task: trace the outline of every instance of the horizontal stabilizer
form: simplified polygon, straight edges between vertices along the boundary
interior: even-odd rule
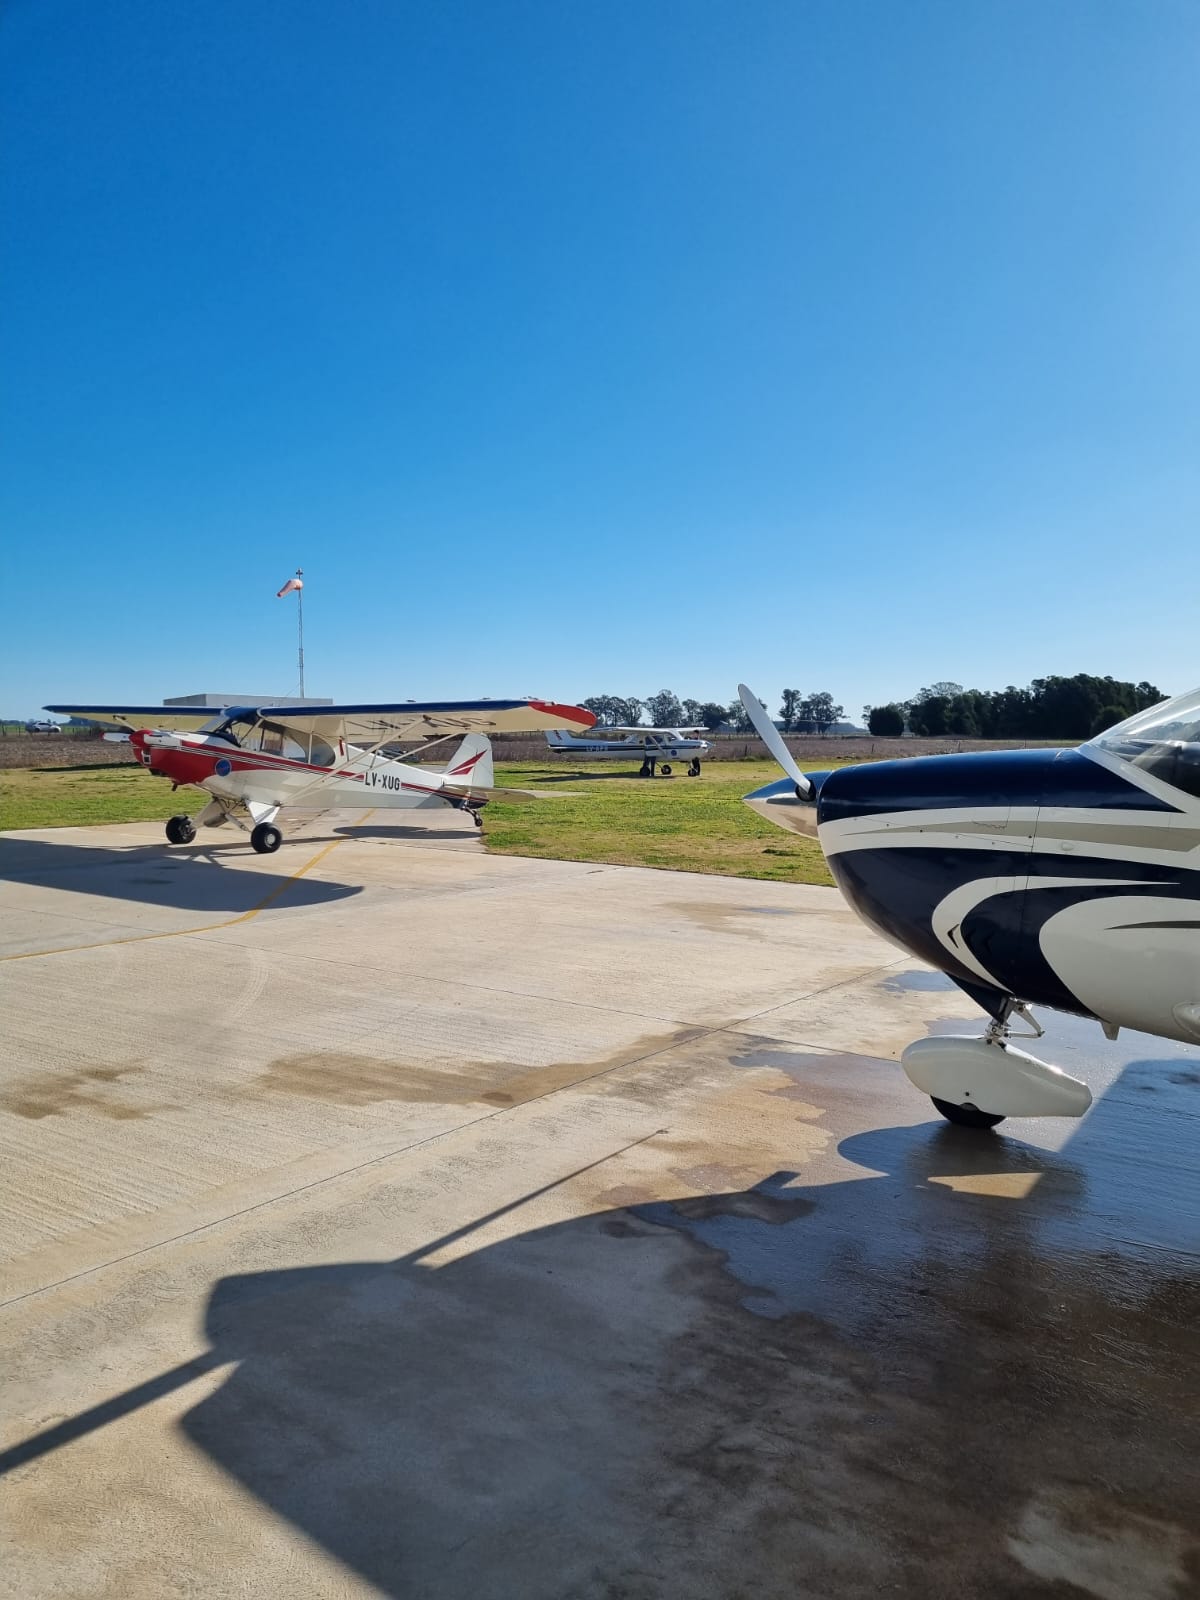
[[[471,784],[470,789],[447,783],[439,793],[452,795],[459,794],[463,798],[521,804],[581,797],[577,792],[569,793],[556,792],[549,793],[506,787],[482,787]]]

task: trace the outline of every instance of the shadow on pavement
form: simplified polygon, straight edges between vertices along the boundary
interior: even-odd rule
[[[1159,1128],[1168,1159],[1148,1166],[1102,1126],[1110,1113],[1102,1100],[1064,1154],[931,1123],[852,1135],[814,1184],[780,1171],[743,1190],[624,1206],[522,1232],[435,1266],[444,1238],[392,1263],[362,1261],[226,1277],[214,1287],[205,1316],[209,1352],[6,1456],[6,1470],[224,1362],[237,1367],[182,1420],[187,1439],[268,1507],[388,1596],[650,1597],[957,1595],[1059,1599],[1069,1581],[1097,1594],[1088,1573],[1133,1570],[1146,1583],[1120,1592],[1171,1595],[1197,1498],[1196,1256],[1136,1238],[1143,1217],[1196,1209],[1190,1168],[1169,1152],[1195,1135],[1194,1088],[1174,1089],[1189,1114]],[[1104,1158],[1127,1169],[1097,1212],[1089,1143],[1099,1130]],[[1155,1194],[1132,1219],[1124,1203],[1138,1186]]]
[[[324,904],[361,893],[361,887],[303,877],[289,882],[290,875],[310,858],[303,852],[308,841],[297,840],[273,858],[274,870],[268,873],[240,863],[255,859],[243,835],[215,845],[199,841],[190,846],[158,845],[116,849],[104,849],[33,839],[0,839],[0,882],[22,883],[116,900],[178,909],[238,913],[253,908],[278,889],[280,900],[290,906]]]

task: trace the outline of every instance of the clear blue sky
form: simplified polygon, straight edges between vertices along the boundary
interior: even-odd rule
[[[294,692],[294,602],[273,595],[298,562],[305,568],[309,692],[350,698],[675,691],[728,701],[742,677],[774,704],[780,686],[832,690],[851,712],[944,677],[987,688],[1058,670],[1108,672],[1182,690],[1200,681],[1196,636],[1200,516],[1200,7],[1187,2],[840,0],[437,0],[8,0],[0,19],[0,514],[3,533],[0,712],[24,714],[48,700],[147,697],[201,690]]]

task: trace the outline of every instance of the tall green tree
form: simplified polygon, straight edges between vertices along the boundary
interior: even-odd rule
[[[647,697],[644,704],[651,726],[667,728],[680,726],[684,720],[684,712],[681,702],[674,692],[664,688],[656,694]]]
[[[780,716],[783,722],[783,731],[791,732],[795,727],[802,693],[798,689],[790,688],[785,688],[782,692],[782,701],[780,711]]]

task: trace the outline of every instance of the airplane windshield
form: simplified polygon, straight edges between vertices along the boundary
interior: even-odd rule
[[[317,766],[333,766],[338,754],[327,740],[315,733],[301,733],[250,715],[230,717],[213,729],[210,736],[225,738],[246,751],[260,751]]]
[[[1164,782],[1200,799],[1200,688],[1151,708],[1117,725],[1092,741],[1093,746],[1129,762]]]

